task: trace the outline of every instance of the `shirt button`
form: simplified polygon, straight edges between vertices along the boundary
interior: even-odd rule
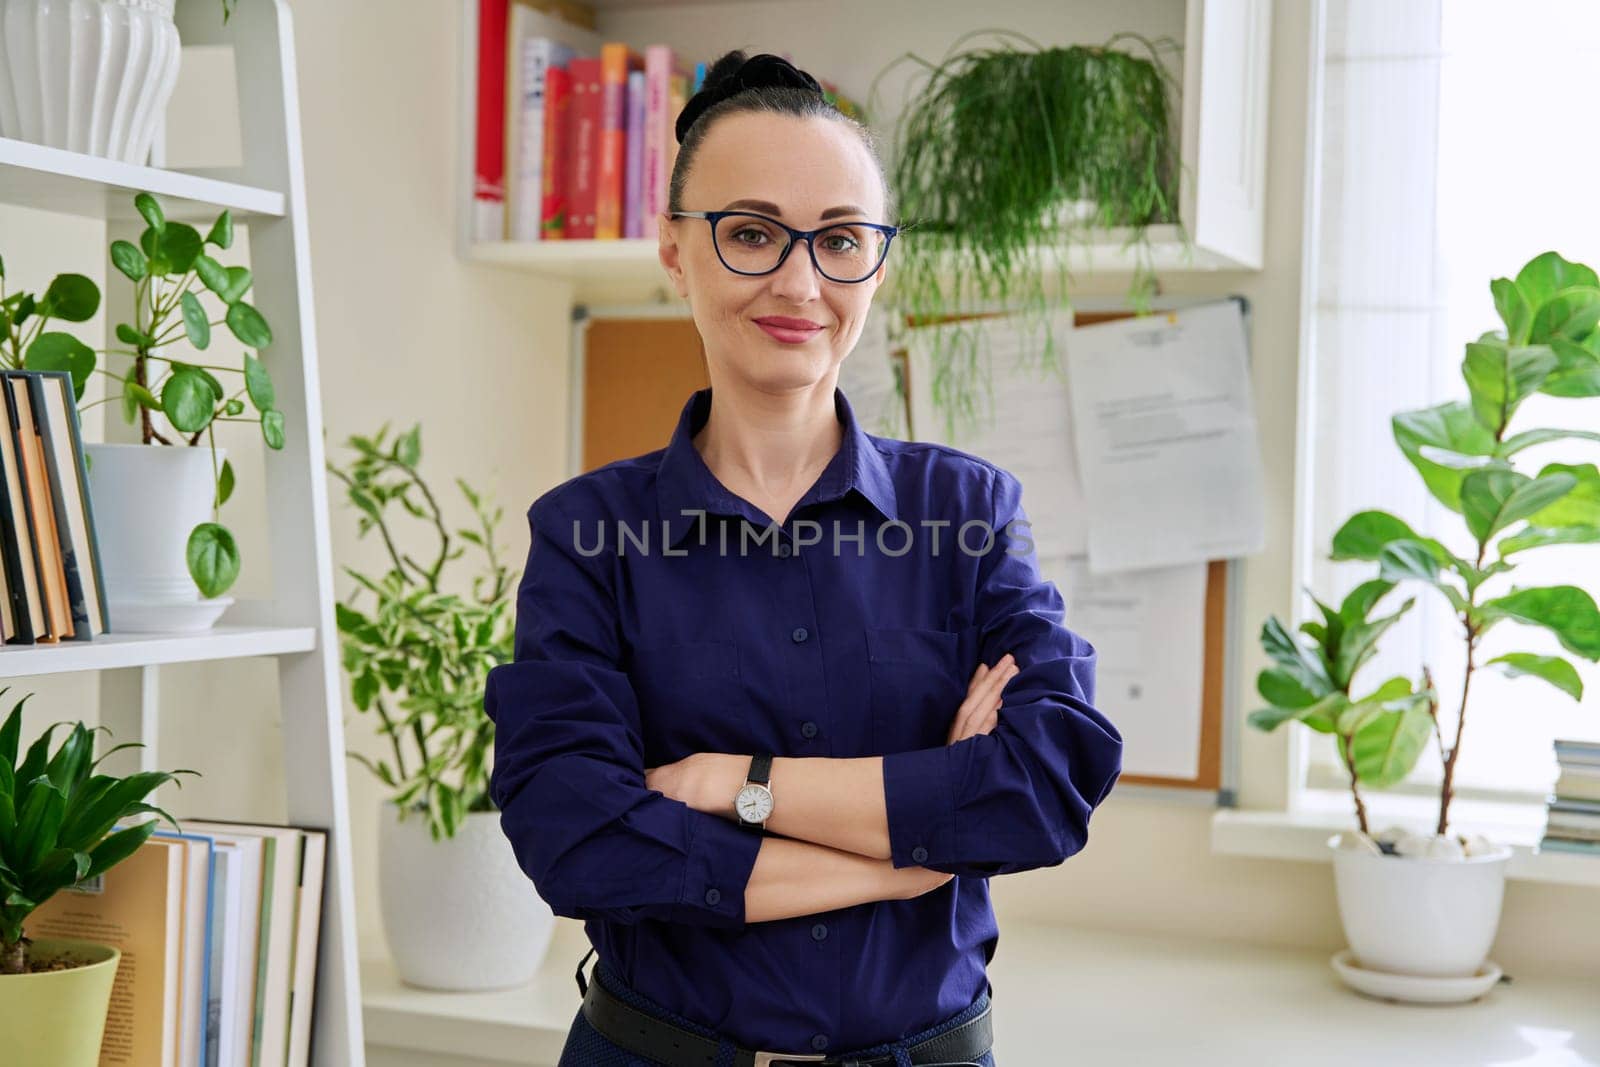
[[[820,1051],[827,1048],[829,1041],[826,1035],[818,1034],[811,1039],[811,1044],[814,1050]]]
[[[792,632],[791,636],[793,641],[797,643],[802,643],[807,640],[809,635],[808,630],[804,627],[796,627]]]
[[[776,547],[776,554],[780,557],[788,557],[793,553],[793,549],[788,542],[779,541]]]
[[[714,906],[720,902],[720,891],[714,887],[706,891],[705,898],[707,904]]]
[[[816,723],[812,721],[804,721],[801,726],[801,732],[804,737],[809,739],[815,737],[818,732],[818,728]]]
[[[912,851],[911,855],[913,860],[918,863],[926,861],[928,854],[926,848],[921,846],[917,846]]]
[[[811,928],[811,934],[814,940],[819,941],[825,940],[828,934],[828,929],[826,924],[818,923]]]

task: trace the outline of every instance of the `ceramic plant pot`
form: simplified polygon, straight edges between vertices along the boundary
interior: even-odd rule
[[[0,975],[0,1062],[21,1065],[35,1064],[53,1067],[98,1067],[113,983],[121,957],[120,950],[112,946],[65,939],[37,939],[29,949],[34,961],[64,957],[84,964],[66,969],[14,975]]]

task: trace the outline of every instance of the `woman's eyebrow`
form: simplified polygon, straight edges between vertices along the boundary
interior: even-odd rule
[[[729,203],[723,210],[749,209],[778,217],[782,210],[774,203],[752,199],[741,199]],[[855,205],[843,205],[826,209],[818,217],[822,220],[849,215],[866,215],[864,209]]]

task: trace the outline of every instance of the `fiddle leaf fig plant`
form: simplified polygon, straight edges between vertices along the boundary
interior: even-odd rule
[[[180,830],[179,823],[163,810],[143,801],[160,785],[196,771],[140,772],[123,778],[94,773],[100,762],[119,749],[143,746],[123,743],[93,760],[93,731],[78,722],[53,754],[50,749],[53,732],[64,723],[53,723],[29,748],[18,763],[24,697],[17,700],[0,731],[0,974],[28,973],[30,939],[24,934],[27,917],[56,893],[104,873],[133,854],[158,828],[157,818],[116,829],[119,822],[144,813],[156,814]]]
[[[14,369],[68,371],[80,412],[116,400],[128,425],[140,423],[142,444],[197,446],[203,437],[211,450],[214,486],[213,521],[200,523],[190,532],[185,552],[189,571],[203,597],[215,598],[234,585],[241,562],[235,538],[220,522],[220,508],[232,493],[236,479],[230,461],[216,462],[214,427],[217,422],[258,422],[267,447],[281,451],[285,442],[285,422],[266,363],[246,350],[239,367],[184,361],[159,351],[184,340],[202,352],[213,344],[213,328],[225,326],[239,344],[261,351],[273,342],[267,319],[243,298],[254,282],[248,267],[222,265],[206,249],[227,250],[234,240],[231,213],[224,209],[204,236],[185,222],[169,220],[156,197],[141,191],[133,204],[146,225],[137,244],[115,239],[108,248],[112,266],[134,284],[134,322],[116,324],[114,334],[124,348],[95,349],[66,332],[45,330],[50,317],[77,323],[93,317],[100,305],[100,289],[81,274],[58,274],[41,298],[26,292],[4,293],[4,263],[0,260],[0,361]],[[113,382],[105,399],[82,404],[87,383],[97,370]],[[133,361],[122,374],[97,366],[97,354],[129,356]],[[224,306],[223,318],[212,322],[200,297],[208,292]],[[243,384],[230,395],[213,372],[241,374]],[[156,425],[157,416],[165,421],[170,436]],[[246,418],[246,399],[257,414]]]
[[[1519,470],[1519,458],[1531,447],[1577,440],[1600,441],[1600,433],[1584,429],[1536,427],[1511,431],[1521,404],[1536,394],[1575,399],[1600,397],[1600,279],[1591,268],[1548,251],[1527,263],[1514,279],[1495,279],[1490,290],[1504,327],[1467,344],[1462,369],[1469,397],[1393,416],[1393,437],[1433,497],[1461,519],[1460,553],[1388,513],[1373,509],[1353,515],[1334,535],[1330,559],[1369,563],[1377,574],[1352,592],[1337,614],[1320,604],[1325,621],[1301,624],[1308,641],[1296,641],[1274,617],[1262,630],[1262,645],[1277,665],[1259,674],[1258,690],[1271,706],[1250,715],[1251,725],[1267,731],[1292,720],[1338,736],[1362,832],[1368,831],[1359,786],[1386,788],[1409,774],[1431,734],[1436,738],[1443,771],[1436,836],[1446,835],[1473,676],[1485,667],[1540,680],[1575,700],[1582,699],[1583,679],[1566,655],[1516,649],[1481,661],[1480,643],[1487,632],[1505,622],[1544,631],[1567,653],[1592,663],[1600,659],[1600,612],[1591,593],[1578,585],[1524,586],[1510,578],[1530,552],[1549,546],[1600,542],[1600,472],[1593,463],[1549,462]],[[1465,668],[1450,743],[1446,743],[1429,668],[1416,688],[1405,678],[1391,679],[1360,702],[1348,704],[1348,678],[1331,666],[1336,661],[1359,667],[1369,646],[1413,601],[1388,617],[1359,623],[1382,596],[1401,583],[1445,599],[1465,646]]]
[[[391,790],[402,819],[415,812],[424,815],[434,840],[453,837],[467,813],[495,811],[488,791],[489,757],[493,752],[494,726],[482,708],[488,669],[511,658],[513,631],[512,569],[498,555],[494,533],[503,513],[458,477],[456,483],[478,522],[450,533],[438,498],[421,473],[420,425],[390,439],[388,422],[375,434],[347,439],[357,456],[344,470],[330,463],[327,469],[345,486],[349,503],[359,512],[358,537],[377,529],[391,565],[377,577],[341,567],[357,584],[347,603],[335,604],[344,667],[357,709],[378,715],[378,732],[389,741],[393,759],[350,754]],[[438,551],[418,557],[402,549],[395,506],[438,541]],[[444,568],[467,552],[467,545],[482,557],[467,595],[446,589]],[[370,607],[359,606],[363,594],[370,594]]]

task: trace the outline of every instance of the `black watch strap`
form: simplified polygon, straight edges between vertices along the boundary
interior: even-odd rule
[[[750,770],[747,777],[749,782],[765,785],[769,785],[773,756],[770,754],[760,754],[753,757]]]

